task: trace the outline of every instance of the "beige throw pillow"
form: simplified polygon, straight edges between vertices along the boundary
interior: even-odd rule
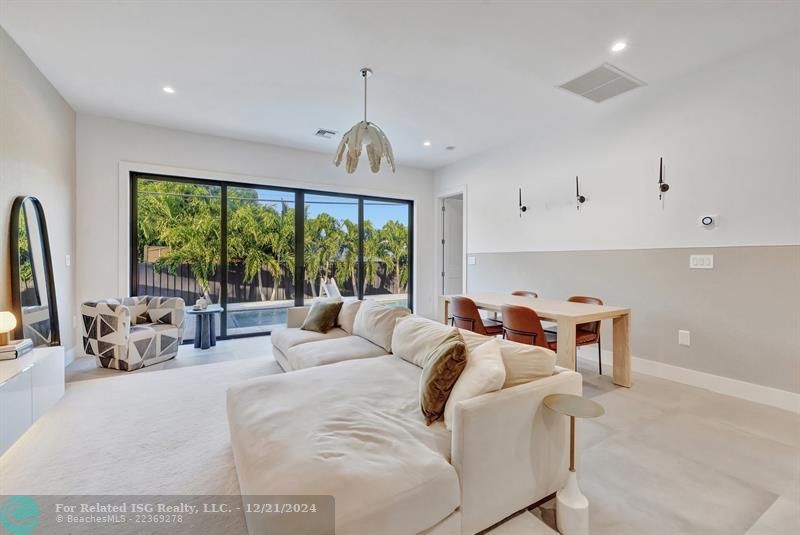
[[[309,312],[301,326],[301,330],[313,331],[322,333],[326,333],[335,326],[336,321],[343,304],[341,300],[320,300],[313,303]]]
[[[461,401],[473,398],[483,394],[501,390],[506,379],[506,372],[503,360],[499,341],[491,337],[490,339],[473,350],[467,349],[467,361],[466,366],[453,387],[445,407],[444,416],[446,428],[452,430],[456,404]]]
[[[453,387],[467,364],[466,346],[461,336],[456,330],[427,355],[420,379],[420,407],[427,425],[429,425],[443,416],[448,398]]]
[[[415,315],[409,315],[396,320],[392,341],[392,353],[397,356],[420,367],[424,366],[426,357],[435,348],[453,333],[457,329],[441,323]]]
[[[349,334],[353,334],[353,330],[355,318],[362,302],[358,300],[354,300],[352,301],[345,301],[338,315],[337,323],[343,330]]]
[[[506,388],[527,383],[540,378],[552,376],[555,370],[556,353],[548,349],[504,340],[498,340],[506,372],[506,378],[502,388]],[[475,350],[479,346],[491,338],[470,331],[459,330],[466,344],[468,353]]]
[[[353,334],[366,339],[391,353],[392,349],[392,337],[396,319],[411,314],[410,310],[403,307],[391,307],[372,300],[364,300],[360,306],[354,321]]]

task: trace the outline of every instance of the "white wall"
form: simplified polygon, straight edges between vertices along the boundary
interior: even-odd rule
[[[468,191],[468,249],[470,253],[494,252],[798,244],[800,240],[800,44],[796,37],[770,43],[674,81],[650,85],[600,104],[576,100],[575,106],[605,106],[604,113],[587,113],[597,118],[561,125],[539,125],[536,137],[449,166],[436,173],[436,192],[443,192],[466,184]],[[659,157],[664,156],[666,180],[671,186],[663,205],[658,200],[656,183]],[[704,214],[718,214],[719,227],[711,232],[698,227],[697,219]],[[578,213],[575,206],[574,179],[578,174],[588,201]],[[517,194],[521,185],[529,211],[521,219],[517,212]],[[563,98],[580,98],[566,93]]]
[[[0,220],[2,224],[0,232],[0,310],[11,310],[11,279],[8,241],[10,213],[14,198],[21,195],[37,196],[43,204],[48,227],[59,311],[62,343],[68,348],[73,346],[72,317],[75,302],[73,270],[65,265],[65,256],[74,252],[75,180],[75,114],[71,108],[4,30],[0,27]]]
[[[385,170],[375,176],[364,161],[355,174],[349,175],[341,168],[334,167],[332,161],[336,143],[331,141],[331,155],[197,134],[88,115],[79,114],[77,122],[77,280],[77,302],[92,298],[115,296],[126,289],[128,284],[127,235],[128,208],[126,186],[126,170],[160,171],[175,175],[225,179],[263,184],[378,195],[415,200],[415,299],[417,313],[434,315],[433,283],[427,275],[433,268],[428,228],[432,228],[433,198],[432,172],[400,167],[395,174]],[[125,254],[119,255],[118,244]]]

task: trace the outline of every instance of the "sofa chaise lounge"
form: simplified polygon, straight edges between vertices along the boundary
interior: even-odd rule
[[[335,532],[339,535],[457,535],[478,533],[521,509],[550,496],[562,486],[567,476],[568,444],[566,420],[543,407],[542,399],[551,393],[582,393],[581,375],[554,366],[555,355],[546,349],[523,346],[551,363],[549,376],[456,403],[450,431],[441,420],[426,426],[419,407],[420,367],[387,351],[368,357],[365,342],[381,348],[373,331],[367,341],[344,325],[341,331],[322,337],[309,335],[292,326],[274,333],[275,354],[288,373],[249,380],[229,388],[227,408],[234,457],[242,495],[332,495],[335,499]],[[284,515],[245,514],[250,535],[297,533],[293,518]],[[420,347],[452,332],[453,328],[425,319],[427,334],[415,342]],[[490,338],[462,331],[469,352]],[[300,324],[307,309],[293,309],[289,325]],[[347,359],[347,338],[354,349],[357,359]],[[510,352],[520,344],[502,342]],[[370,314],[370,304],[357,313]]]

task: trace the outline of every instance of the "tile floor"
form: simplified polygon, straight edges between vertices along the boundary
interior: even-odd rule
[[[579,481],[589,500],[591,534],[711,535],[760,535],[800,533],[800,415],[645,375],[635,374],[632,389],[615,387],[609,377],[598,375],[588,362],[582,364],[585,394],[604,406],[607,414],[595,420],[580,421],[577,429]],[[202,351],[184,345],[176,359],[134,373],[255,357],[271,351],[268,337],[220,342],[214,350]],[[492,535],[521,535],[553,533],[540,519],[553,526],[552,510],[519,513],[491,531]],[[78,359],[67,368],[68,382],[118,375],[123,372],[97,369],[92,359]]]

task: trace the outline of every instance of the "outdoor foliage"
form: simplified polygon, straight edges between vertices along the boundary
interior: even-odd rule
[[[33,277],[31,257],[28,239],[27,224],[23,211],[20,211],[18,230],[19,271],[20,283],[23,288],[32,288]]]
[[[220,262],[220,233],[221,195],[218,187],[178,182],[138,180],[138,258],[142,261],[146,246],[166,246],[166,252],[155,262],[155,269],[175,273],[180,264],[188,264],[202,291],[209,291]],[[288,203],[267,203],[259,200],[255,190],[246,188],[228,188],[228,263],[241,265],[247,283],[255,283],[259,298],[264,301],[285,298],[277,291],[290,283],[295,268],[294,231],[295,208]],[[310,218],[306,208],[304,245],[306,290],[316,297],[320,278],[335,277],[341,288],[354,294],[358,278],[358,224],[348,219],[338,219],[324,212]],[[389,221],[379,230],[370,221],[364,220],[365,294],[370,287],[370,293],[403,293],[407,291],[408,277],[408,227],[399,221]]]

